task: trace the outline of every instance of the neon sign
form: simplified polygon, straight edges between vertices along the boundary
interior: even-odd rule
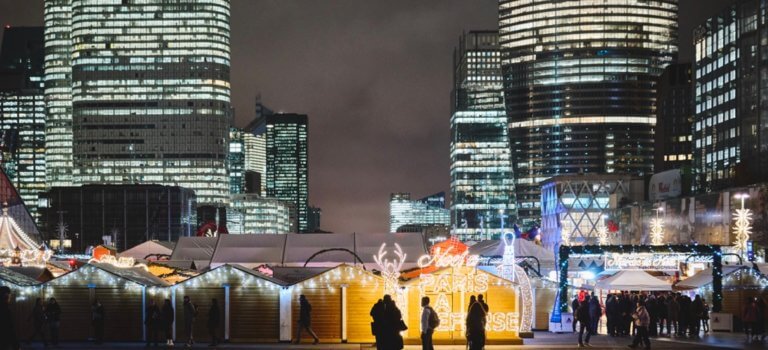
[[[611,254],[606,256],[605,261],[605,270],[612,270],[635,269],[640,270],[678,270],[679,264],[681,260],[681,256],[677,254],[657,254],[639,253],[630,255],[618,254]]]
[[[460,254],[450,254],[454,247],[449,247],[443,251],[439,246],[435,251],[434,255],[422,255],[417,262],[418,266],[423,269],[427,267],[434,266],[438,268],[445,268],[450,267],[454,268],[463,267],[476,267],[480,261],[479,255],[470,255],[468,251],[466,251]]]

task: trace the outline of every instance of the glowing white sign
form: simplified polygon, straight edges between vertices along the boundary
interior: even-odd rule
[[[449,247],[444,251],[439,247],[435,250],[434,255],[424,255],[419,258],[417,262],[418,266],[423,269],[427,267],[434,266],[439,268],[454,267],[452,268],[465,267],[475,267],[479,264],[480,258],[478,255],[470,255],[468,251],[466,251],[460,254],[450,254],[454,247]]]
[[[116,257],[112,255],[103,255],[98,259],[92,259],[88,262],[90,263],[94,262],[99,263],[109,264],[119,268],[131,268],[135,266],[143,267],[143,268],[147,269],[146,265],[142,264],[136,265],[135,259],[131,257]]]
[[[51,250],[45,249],[27,249],[23,250],[19,250],[18,253],[19,262],[21,266],[44,266],[51,257],[53,253]],[[6,265],[13,264],[13,260],[17,253],[17,251],[10,249],[0,249],[0,264]]]
[[[678,254],[664,254],[642,253],[634,254],[610,254],[605,257],[605,270],[622,270],[626,269],[647,270],[678,270],[680,261],[686,257]]]

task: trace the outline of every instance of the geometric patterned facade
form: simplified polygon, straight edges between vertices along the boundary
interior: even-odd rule
[[[615,209],[626,203],[644,200],[643,183],[642,178],[623,175],[603,174],[605,175],[580,175],[558,176],[542,183],[542,199],[541,203],[542,211],[542,242],[546,248],[553,248],[560,245],[598,245],[601,228],[607,224],[606,220],[613,214]],[[608,233],[608,244],[616,244],[615,233]]]

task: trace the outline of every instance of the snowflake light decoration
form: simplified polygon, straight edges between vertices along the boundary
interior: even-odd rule
[[[741,209],[736,209],[733,215],[735,223],[733,230],[735,237],[734,247],[743,252],[747,250],[747,243],[750,238],[752,227],[751,223],[752,221],[752,213],[750,209],[746,209],[742,207]]]
[[[651,233],[650,231],[651,238],[651,245],[661,245],[665,243],[663,243],[664,237],[664,232],[663,230],[664,222],[663,218],[655,218],[651,220]]]

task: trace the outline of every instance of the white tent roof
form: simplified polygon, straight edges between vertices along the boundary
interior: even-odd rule
[[[33,239],[23,231],[12,217],[8,213],[8,208],[4,207],[2,210],[2,216],[0,216],[0,249],[12,251],[17,248],[21,250],[35,250],[40,248],[40,244]]]
[[[171,262],[194,260],[198,269],[202,268],[201,260],[209,261],[212,268],[227,264],[236,264],[248,268],[254,268],[263,264],[288,267],[301,267],[314,255],[307,267],[333,267],[343,264],[355,265],[361,263],[355,258],[356,254],[368,270],[378,268],[373,258],[378,252],[382,244],[387,244],[387,249],[390,253],[395,249],[394,244],[398,244],[406,255],[403,270],[416,267],[418,258],[428,253],[421,233],[394,233],[371,234],[354,233],[352,234],[287,234],[273,235],[269,234],[223,235],[216,238],[194,237],[185,237],[180,239],[172,254]]]
[[[516,239],[514,242],[516,256],[535,256],[542,264],[545,262],[553,262],[555,259],[553,252],[540,245],[538,245],[531,241],[523,239]],[[500,256],[504,254],[504,242],[501,240],[485,240],[477,243],[469,247],[470,253],[483,256]]]
[[[675,285],[676,288],[683,289],[696,289],[706,285],[712,283],[712,268],[707,268],[682,281]],[[723,278],[744,266],[723,266]]]
[[[605,279],[601,280],[596,283],[595,288],[606,290],[641,291],[672,291],[671,284],[652,276],[644,271],[636,270],[623,270]]]
[[[160,254],[171,255],[173,251],[174,244],[171,242],[165,242],[157,241],[153,240],[144,242],[133,247],[118,254],[119,257],[128,257],[136,259],[145,259],[148,255],[155,254]]]

